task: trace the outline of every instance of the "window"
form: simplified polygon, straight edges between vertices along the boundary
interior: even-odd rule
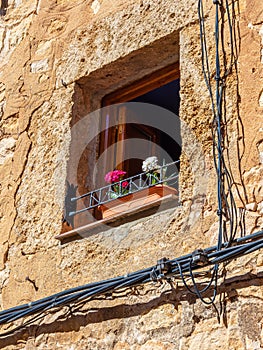
[[[85,165],[89,169],[94,168],[96,181],[91,184],[82,175],[81,180],[77,184],[80,196],[75,197],[74,192],[77,187],[69,180],[65,219],[71,226],[77,228],[84,225],[96,225],[93,220],[103,220],[108,216],[114,220],[114,211],[108,210],[109,214],[102,213],[101,204],[114,201],[116,194],[113,190],[114,186],[107,185],[104,178],[106,173],[113,170],[122,170],[126,172],[125,178],[128,178],[127,192],[119,192],[118,198],[123,198],[126,202],[135,197],[152,196],[152,202],[147,200],[142,204],[137,204],[133,208],[129,202],[124,212],[131,214],[149,208],[153,203],[157,206],[159,197],[155,196],[152,186],[156,178],[147,178],[146,174],[142,174],[142,162],[147,158],[153,156],[157,157],[162,170],[166,170],[170,178],[179,167],[178,163],[170,169],[166,165],[179,160],[181,150],[180,123],[178,118],[180,101],[179,92],[180,87],[179,80],[179,64],[173,64],[127,86],[119,89],[105,96],[102,100],[102,108],[100,116],[99,136],[97,141],[92,140],[92,148],[89,144],[83,154],[79,174],[85,174]],[[96,167],[94,163],[94,151],[89,152],[96,143]],[[116,218],[123,217],[122,209],[118,208]],[[167,182],[162,177],[157,179],[162,185]],[[168,184],[177,189],[178,182]],[[169,198],[169,193],[162,190],[165,195]]]

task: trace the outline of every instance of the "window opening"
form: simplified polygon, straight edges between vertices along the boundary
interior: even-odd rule
[[[142,79],[131,85],[118,90],[106,96],[102,101],[102,108],[100,124],[100,129],[98,151],[98,156],[96,164],[96,183],[91,192],[84,193],[77,197],[71,198],[71,202],[77,203],[80,199],[85,206],[76,204],[76,210],[68,212],[67,216],[71,217],[89,210],[93,210],[93,215],[97,220],[106,218],[101,210],[102,206],[118,198],[124,197],[128,201],[131,194],[134,200],[134,194],[148,196],[155,189],[146,190],[156,185],[166,185],[171,187],[167,192],[167,188],[158,191],[158,198],[153,196],[155,205],[160,204],[161,198],[165,196],[174,199],[177,192],[178,182],[179,159],[181,152],[180,124],[178,116],[180,101],[179,91],[180,87],[178,63],[162,70]],[[142,169],[143,161],[149,157],[158,157],[158,172],[147,172]],[[123,176],[107,184],[105,178],[106,173],[118,170],[126,172]],[[148,201],[141,205],[141,210],[149,205]]]

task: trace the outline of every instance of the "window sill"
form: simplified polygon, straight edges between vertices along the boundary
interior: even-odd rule
[[[84,238],[96,233],[118,226],[127,222],[131,221],[147,216],[154,214],[156,211],[156,207],[159,207],[161,204],[161,211],[172,207],[178,204],[178,195],[174,194],[169,194],[162,197],[152,201],[144,204],[139,207],[129,209],[125,211],[108,216],[103,219],[95,221],[84,226],[76,228],[67,232],[60,234],[54,237],[63,242],[72,240],[76,238]]]

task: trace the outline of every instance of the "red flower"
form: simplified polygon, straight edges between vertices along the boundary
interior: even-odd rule
[[[112,183],[120,181],[123,177],[124,176],[126,175],[126,172],[121,170],[113,170],[115,171],[108,172],[105,176],[105,178],[104,178],[107,183]]]

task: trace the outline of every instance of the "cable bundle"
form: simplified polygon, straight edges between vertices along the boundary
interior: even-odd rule
[[[203,250],[199,249],[192,253],[171,260],[164,258],[158,261],[157,265],[125,275],[106,280],[100,281],[69,289],[42,299],[36,301],[11,308],[0,312],[0,325],[9,323],[24,317],[36,315],[22,325],[0,335],[5,336],[13,333],[13,332],[26,326],[45,316],[45,312],[51,309],[61,308],[65,306],[76,307],[81,303],[90,301],[98,297],[101,297],[121,290],[125,290],[146,283],[159,281],[164,279],[170,281],[177,279],[182,280],[188,291],[196,295],[206,303],[210,303],[214,299],[208,301],[204,300],[204,295],[211,285],[213,279],[200,291],[196,281],[198,277],[204,278],[209,276],[215,265],[228,261],[253,252],[263,247],[263,230],[252,235],[240,238],[234,241],[235,245],[230,247],[228,242],[222,244],[222,250],[218,251],[217,246],[210,247]],[[190,278],[193,289],[188,285],[186,279]],[[208,267],[209,269],[205,271],[203,269]]]
[[[231,12],[228,0],[213,0],[215,7],[215,62],[214,73],[211,70],[208,53],[208,48],[203,5],[203,0],[198,0],[198,11],[200,31],[201,54],[203,75],[208,90],[211,103],[212,115],[213,116],[212,125],[213,151],[214,163],[217,175],[217,192],[218,208],[217,212],[219,220],[217,251],[222,250],[223,242],[227,242],[230,247],[236,236],[238,225],[238,220],[237,209],[233,193],[232,187],[236,185],[232,174],[226,163],[225,154],[224,154],[227,149],[227,133],[225,129],[222,133],[223,128],[226,124],[225,97],[226,81],[234,65],[236,65],[237,55],[235,25],[235,5],[233,1]],[[224,19],[226,14],[229,34],[230,51],[229,60],[227,57],[224,45],[225,40]],[[218,265],[216,262],[211,279],[211,286],[214,281],[214,296],[212,302],[215,300],[216,292]],[[215,85],[213,90],[212,76],[214,75]],[[226,223],[229,222],[229,232],[228,232]],[[241,233],[244,231],[240,222]],[[220,43],[221,45],[221,53],[220,50]]]
[[[224,0],[220,2],[216,0],[213,1],[215,5],[215,53],[216,51],[214,72],[212,73],[209,61],[203,4],[203,0],[198,0],[198,10],[200,29],[200,40],[201,46],[202,68],[205,81],[208,90],[211,104],[213,119],[212,125],[213,147],[214,162],[217,174],[218,184],[217,194],[218,198],[218,211],[219,221],[218,244],[218,249],[220,249],[223,240],[228,241],[231,245],[231,242],[236,236],[238,224],[237,213],[237,209],[234,198],[232,189],[235,184],[232,174],[226,163],[224,152],[227,148],[226,142],[227,134],[222,132],[223,126],[226,125],[225,114],[225,91],[227,78],[232,71],[233,66],[236,64],[237,57],[235,25],[235,5],[233,1],[231,12],[228,0]],[[228,25],[230,47],[229,62],[227,66],[227,58],[224,43],[226,40],[224,37],[225,29],[224,16],[226,16],[227,27]],[[229,235],[223,224],[223,216],[229,223]],[[212,77],[214,73],[215,87],[213,92],[213,88]],[[221,13],[221,19],[218,18]],[[221,21],[221,27],[218,25]],[[219,48],[221,43],[221,52]]]

